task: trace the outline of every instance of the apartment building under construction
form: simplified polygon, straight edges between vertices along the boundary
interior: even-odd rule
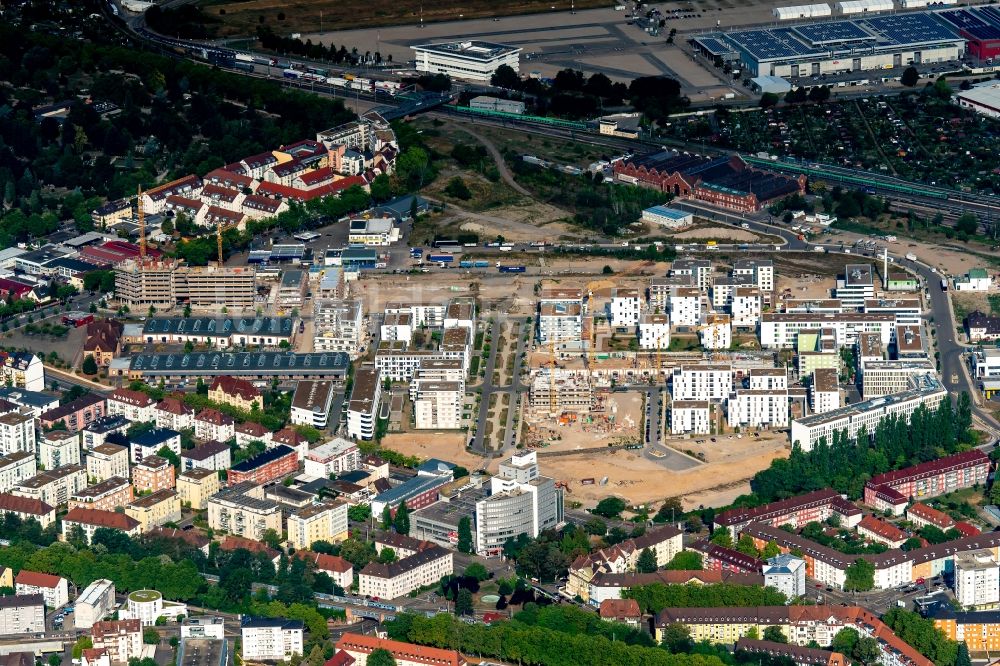
[[[594,404],[594,391],[587,371],[568,370],[555,368],[541,368],[535,372],[529,391],[529,406],[536,415],[555,417],[565,412],[590,412]]]
[[[169,307],[178,302],[187,302],[195,306],[225,305],[229,307],[253,308],[256,291],[256,275],[254,267],[227,267],[214,263],[201,267],[189,266],[172,259],[147,259],[127,260],[115,268],[115,284],[116,296],[120,303],[130,308]]]

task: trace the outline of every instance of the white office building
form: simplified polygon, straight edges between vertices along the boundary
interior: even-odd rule
[[[288,661],[293,654],[303,655],[303,622],[299,620],[291,620],[284,618],[264,618],[243,616],[241,620],[242,661]]]
[[[873,299],[875,294],[874,281],[874,267],[870,264],[847,264],[844,277],[838,279],[835,291],[835,298],[840,299],[844,306],[850,308],[863,308],[866,300]]]
[[[116,606],[114,582],[106,579],[99,579],[94,581],[83,590],[78,597],[74,606],[74,625],[76,629],[90,630],[95,622],[103,620],[105,616],[112,612]]]
[[[433,74],[443,74],[455,79],[489,82],[492,76],[501,65],[506,65],[512,68],[515,72],[519,72],[519,56],[521,48],[494,43],[470,40],[464,41],[413,46],[415,54],[415,69],[419,72],[425,72]]]
[[[936,372],[936,366],[934,362],[928,359],[902,360],[888,360],[878,359],[864,362],[861,366],[861,380],[862,396],[866,400],[902,392],[907,390],[911,384],[912,377]]]

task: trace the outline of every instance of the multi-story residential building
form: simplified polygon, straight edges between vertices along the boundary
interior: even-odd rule
[[[133,422],[149,422],[155,419],[155,409],[156,401],[141,391],[136,391],[126,388],[119,388],[107,396],[107,414],[113,416],[122,416]]]
[[[385,311],[386,315],[405,312],[412,316],[411,325],[416,328],[426,327],[431,328],[443,327],[447,306],[443,303],[409,303],[391,302],[386,305]]]
[[[860,372],[867,363],[884,360],[885,349],[885,345],[879,333],[865,332],[858,335],[854,347],[856,368]]]
[[[784,594],[788,599],[794,599],[804,595],[806,591],[806,561],[788,554],[782,554],[768,559],[762,570],[765,585],[776,589]]]
[[[612,327],[633,329],[638,325],[642,307],[642,300],[639,291],[633,288],[618,288],[612,291],[609,307],[609,315]]]
[[[379,551],[387,547],[393,547],[399,559],[389,564],[374,562],[368,564],[359,572],[358,594],[373,596],[386,599],[396,599],[437,581],[442,577],[453,573],[453,553],[431,542],[421,542],[416,551],[400,556],[400,550],[390,544],[382,544],[376,538],[376,546]]]
[[[935,612],[933,619],[934,627],[941,630],[949,640],[964,642],[971,653],[990,653],[1000,648],[1000,611],[995,610],[972,612],[958,611],[948,608]]]
[[[515,455],[501,464],[498,473],[490,479],[490,491],[488,496],[475,503],[475,551],[484,556],[495,556],[501,553],[506,540],[523,533],[533,538],[546,529],[552,528],[563,521],[563,499],[562,490],[556,486],[554,479],[539,475],[537,454],[533,451],[522,455]]]
[[[919,326],[921,322],[922,308],[919,298],[881,298],[865,300],[863,309],[864,313],[881,313],[894,314],[897,326]]]
[[[735,651],[765,656],[778,660],[786,660],[800,666],[846,666],[850,663],[847,657],[839,652],[788,644],[781,642],[742,638],[735,644]]]
[[[132,468],[132,480],[136,493],[155,492],[161,490],[169,490],[175,487],[175,470],[168,460],[158,455],[153,455],[145,457]]]
[[[179,456],[181,452],[181,434],[177,431],[164,428],[157,428],[132,436],[129,440],[130,455],[132,462],[138,463],[149,457],[156,457],[162,449],[166,448],[174,454]]]
[[[840,409],[841,405],[841,399],[838,373],[836,369],[830,368],[816,368],[813,373],[810,389],[811,408],[814,413],[821,414]]]
[[[115,443],[123,443],[127,440],[116,438],[116,434],[124,436],[132,422],[123,416],[104,416],[87,425],[81,432],[84,452],[89,452],[113,439]]]
[[[104,443],[89,451],[86,457],[86,464],[88,476],[97,481],[102,481],[114,477],[129,478],[129,455],[126,447],[110,443]]]
[[[241,618],[241,633],[242,659],[248,661],[287,661],[294,655],[303,655],[303,621],[281,618],[263,618],[246,615]]]
[[[294,556],[313,564],[316,571],[327,574],[335,584],[346,590],[353,586],[353,565],[342,557],[308,551],[298,551]]]
[[[853,629],[863,636],[874,638],[880,654],[880,662],[889,666],[932,666],[933,662],[897,636],[876,616],[869,611],[859,607],[790,605],[742,609],[720,607],[704,608],[667,608],[658,614],[655,621],[655,639],[660,640],[666,627],[676,623],[686,625],[694,641],[706,640],[718,644],[733,644],[750,634],[762,635],[767,627],[779,627],[790,645],[804,646],[813,641],[822,645],[830,645],[836,633],[845,628]]]
[[[933,508],[921,502],[916,502],[907,506],[906,513],[906,518],[914,527],[918,528],[929,525],[937,527],[943,531],[947,531],[955,526],[955,521],[948,514]]]
[[[186,405],[180,399],[173,397],[166,397],[155,406],[154,413],[155,423],[158,428],[166,428],[178,431],[194,427],[194,409]]]
[[[672,377],[672,396],[674,400],[689,401],[721,401],[729,396],[733,386],[733,372],[731,366],[719,364],[701,364],[699,365],[683,365],[674,369]]]
[[[116,476],[112,476],[94,485],[83,488],[70,496],[68,504],[71,510],[78,507],[95,509],[105,511],[113,511],[128,504],[134,497],[132,487],[129,483],[127,478]]]
[[[139,522],[140,533],[146,533],[156,526],[160,526],[166,523],[181,521],[181,501],[178,493],[170,489],[164,489],[135,499],[125,507],[125,514]]]
[[[863,518],[856,528],[858,534],[872,541],[881,543],[895,549],[899,549],[909,536],[906,532],[904,532],[892,524],[874,516],[870,515]]]
[[[465,385],[463,381],[429,381],[417,380],[411,384],[411,392],[415,394],[416,399],[413,404],[415,429],[459,429],[462,424],[462,411],[465,399]]]
[[[297,471],[298,467],[298,455],[296,450],[286,445],[281,444],[265,451],[230,468],[227,473],[227,485],[232,486],[246,482],[262,485],[289,475]]]
[[[56,507],[67,503],[71,495],[86,487],[87,483],[87,471],[79,465],[65,465],[51,470],[46,470],[28,479],[23,480],[12,490],[12,494],[37,500],[51,506]]]
[[[379,331],[379,340],[394,342],[402,342],[408,345],[412,342],[413,331],[412,320],[412,315],[408,312],[385,314],[382,320]]]
[[[583,312],[583,307],[580,302],[570,303],[540,303],[538,314],[538,334],[540,344],[545,345],[572,343],[579,342],[582,336]]]
[[[204,408],[194,418],[195,437],[204,440],[213,440],[221,442],[226,442],[235,436],[235,423],[232,417],[212,408]]]
[[[9,387],[31,391],[43,391],[46,389],[43,363],[41,358],[28,352],[7,352],[3,356],[0,366],[0,381]]]
[[[131,537],[136,537],[141,533],[139,522],[123,513],[78,507],[70,510],[63,518],[62,527],[63,540],[73,539],[74,534],[78,527],[82,532],[83,538],[87,545],[91,543],[94,533],[101,528],[117,530]]]
[[[25,634],[37,634],[46,632],[45,607],[43,596],[38,594],[24,596],[16,595],[0,596],[0,635],[7,636]]]
[[[95,393],[89,393],[66,404],[45,412],[39,416],[39,422],[43,429],[50,430],[58,423],[63,423],[69,432],[77,432],[93,421],[105,415],[106,401],[104,397]]]
[[[209,527],[215,530],[251,539],[260,540],[266,530],[271,529],[280,534],[282,530],[282,517],[280,504],[264,498],[263,487],[247,482],[223,489],[207,499],[208,517]]]
[[[993,552],[989,550],[979,550],[957,554],[954,563],[954,588],[956,600],[964,609],[994,609],[1000,606],[1000,567]]]
[[[322,298],[314,301],[314,316],[313,320],[314,332],[313,342],[315,351],[338,351],[347,353],[353,357],[357,356],[361,350],[365,333],[363,308],[360,300],[347,300]],[[395,316],[410,318],[409,314]]]
[[[38,418],[44,413],[59,407],[59,402],[58,398],[47,393],[36,391],[28,391],[24,389],[2,386],[0,389],[0,398],[30,411],[34,417]]]
[[[782,313],[766,312],[761,315],[760,337],[762,348],[790,348],[796,346],[797,338],[800,332],[808,330],[822,329],[831,331],[837,347],[853,346],[861,333],[877,333],[883,345],[888,346],[892,338],[896,322],[895,315],[882,313],[872,314],[847,312],[839,314],[808,312]]]
[[[56,512],[54,507],[37,499],[25,497],[5,492],[0,492],[0,514],[12,513],[23,520],[36,520],[43,529],[55,522]]]
[[[332,661],[337,661],[338,664],[363,664],[368,662],[368,656],[377,650],[384,650],[390,653],[398,666],[466,666],[468,662],[457,651],[423,646],[349,632],[342,635],[336,645],[337,654]]]
[[[914,377],[913,388],[907,391],[850,405],[824,413],[807,416],[792,421],[791,432],[791,441],[798,444],[804,451],[809,451],[822,439],[832,444],[834,431],[847,431],[847,437],[853,441],[862,429],[871,435],[882,420],[894,415],[909,422],[912,413],[922,404],[932,411],[947,394],[943,386],[937,378],[931,375]]]
[[[873,299],[875,294],[874,283],[874,267],[870,264],[847,264],[845,268],[844,278],[838,278],[834,296],[841,301],[845,307],[863,309],[866,300]]]
[[[181,472],[177,477],[176,489],[183,505],[188,505],[192,509],[198,511],[206,508],[208,498],[218,493],[222,486],[222,483],[217,472],[213,470],[201,468],[195,468]]]
[[[749,372],[748,385],[749,389],[754,390],[769,390],[782,391],[788,389],[788,376],[786,368],[750,368]]]
[[[210,386],[208,394],[209,399],[220,404],[226,404],[249,412],[256,408],[261,409],[263,405],[262,397],[260,391],[250,382],[239,378],[223,375],[215,378]]]
[[[341,501],[330,501],[311,505],[294,511],[287,516],[287,542],[289,547],[297,549],[308,549],[315,541],[324,541],[330,543],[338,543],[346,539],[348,535],[348,504]]]
[[[831,489],[812,492],[752,508],[740,508],[727,510],[715,516],[714,521],[716,529],[726,528],[734,538],[750,523],[761,523],[776,527],[787,524],[793,527],[801,527],[810,522],[823,522],[835,514],[845,528],[854,528],[860,521],[863,513],[860,509]]]
[[[789,397],[787,389],[739,389],[730,395],[727,401],[727,420],[730,427],[747,426],[755,428],[766,427],[784,427],[788,425],[789,417]]]
[[[355,443],[338,437],[328,441],[321,445],[307,452],[304,463],[304,470],[307,475],[326,478],[356,470],[360,468],[360,451]]]
[[[475,329],[476,315],[475,299],[467,297],[454,298],[449,302],[446,308],[443,324],[444,329],[459,327],[465,328],[471,332]]]
[[[732,324],[730,315],[722,313],[706,313],[699,329],[700,340],[703,348],[713,350],[729,350],[732,345]]]
[[[565,593],[575,596],[579,596],[586,602],[590,602],[589,595],[590,583],[596,575],[609,573],[620,574],[635,571],[638,559],[643,551],[648,549],[655,555],[658,567],[664,566],[683,549],[682,531],[672,526],[667,526],[650,530],[641,536],[629,539],[620,544],[578,557],[569,567]]]
[[[356,439],[371,440],[374,436],[382,389],[380,370],[367,366],[362,366],[355,371],[351,395],[348,403],[347,424],[348,436]]]
[[[709,401],[685,400],[673,400],[670,405],[670,422],[671,434],[677,435],[692,434],[709,434],[711,430],[710,405]]]
[[[746,278],[762,292],[773,292],[775,275],[774,266],[772,260],[760,259],[741,259],[734,262],[732,273],[735,277]]]
[[[456,360],[461,360],[464,371],[468,371],[472,342],[472,330],[463,326],[444,329],[440,346],[439,353],[442,358]]]
[[[737,286],[733,291],[732,301],[730,306],[733,326],[742,327],[756,327],[762,314],[763,302],[761,291],[756,287]]]
[[[75,464],[81,464],[80,437],[79,433],[72,433],[65,431],[57,430],[41,434],[38,444],[38,462],[46,469],[52,469],[64,465]],[[0,488],[4,487],[0,482]]]
[[[693,287],[673,287],[668,300],[669,318],[673,325],[678,326],[694,327],[699,325],[703,314],[702,301],[702,291]]]
[[[114,582],[107,579],[97,579],[89,584],[86,588],[81,591],[74,604],[74,627],[79,630],[91,630],[94,624],[100,621],[114,610],[116,603]]]
[[[638,340],[639,348],[645,350],[664,350],[668,348],[670,343],[670,320],[666,314],[646,314],[641,315],[638,326]]]
[[[125,663],[134,658],[141,658],[143,649],[142,630],[141,622],[137,619],[130,619],[126,620],[100,621],[94,623],[91,630],[92,640],[94,649],[104,649],[113,663]]]
[[[41,594],[47,607],[51,609],[59,608],[69,602],[68,581],[64,578],[46,573],[42,573],[21,569],[14,579],[16,595],[22,595]]]
[[[913,498],[927,498],[980,484],[986,485],[990,467],[989,457],[977,448],[935,460],[874,476],[865,485],[863,502],[880,510],[890,510],[899,515],[903,514],[902,508]]]
[[[690,276],[696,288],[703,291],[707,291],[711,287],[712,266],[711,261],[706,259],[694,259],[685,258],[675,260],[671,266],[670,273],[671,277],[680,276]]]
[[[860,369],[859,376],[863,398],[869,400],[880,397],[903,392],[910,388],[914,376],[933,374],[937,371],[935,362],[927,359],[889,360],[878,359],[868,361],[858,365]]]
[[[763,578],[761,573],[766,563],[764,561],[731,548],[718,545],[711,542],[707,539],[699,539],[685,548],[700,554],[702,558],[703,570],[724,575],[758,575]]]
[[[297,386],[292,399],[290,415],[290,423],[295,424],[312,426],[319,429],[327,428],[329,411],[332,405],[334,394],[334,387],[331,381],[300,381]]]
[[[236,443],[239,447],[244,448],[251,442],[255,441],[259,441],[269,446],[272,443],[273,433],[259,423],[249,421],[236,425],[235,429],[236,435]]]
[[[192,449],[184,450],[181,454],[181,469],[187,471],[197,469],[220,471],[229,469],[231,465],[231,450],[228,444],[212,440],[199,445]]]
[[[672,289],[676,287],[695,287],[695,282],[693,276],[689,275],[676,275],[678,276],[660,277],[651,278],[648,290],[648,309],[655,313],[667,313],[669,308],[669,299]]]
[[[727,571],[702,569],[681,571],[661,570],[651,573],[598,573],[591,580],[589,585],[588,602],[591,606],[598,606],[608,599],[622,599],[622,593],[634,587],[658,583],[666,585],[707,584],[729,583],[736,585],[764,585],[764,577],[759,573],[736,573]]]
[[[16,452],[35,452],[35,427],[34,418],[29,414],[24,414],[17,412],[8,412],[0,416],[0,455],[6,455]]]
[[[748,276],[723,276],[712,279],[711,298],[711,306],[717,310],[731,310],[736,289],[743,287],[751,290],[753,286]]]
[[[35,457],[31,452],[21,451],[0,457],[0,493],[6,493],[15,487],[21,482],[38,474]]]

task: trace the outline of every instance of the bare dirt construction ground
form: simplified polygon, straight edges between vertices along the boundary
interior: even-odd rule
[[[538,443],[540,459],[551,463],[554,468],[559,469],[565,457],[549,457],[549,454],[611,445],[640,440],[640,429],[643,423],[642,406],[642,394],[638,392],[611,393],[603,403],[604,410],[585,415],[566,425],[557,424],[554,419],[529,417],[525,419],[529,426],[526,441]],[[591,455],[603,456],[603,452],[596,452]]]
[[[483,462],[483,458],[469,453],[466,448],[467,434],[463,432],[445,431],[418,431],[412,432],[386,435],[381,442],[383,447],[405,455],[418,457],[424,459],[439,458],[467,468],[471,471],[480,468]]]
[[[710,240],[740,242],[757,242],[762,236],[746,230],[731,227],[700,224],[690,229],[671,235],[671,238],[679,240]]]
[[[827,299],[832,297],[832,290],[836,284],[834,280],[814,275],[798,275],[796,276],[781,276],[777,278],[775,286],[780,298],[789,290],[787,294],[789,298],[798,299]]]
[[[657,461],[644,457],[637,451],[618,450],[596,455],[584,454],[540,460],[547,474],[568,483],[571,493],[566,497],[590,507],[609,495],[621,496],[631,503],[654,503],[672,496],[681,496],[685,508],[729,504],[736,496],[750,492],[749,480],[756,472],[769,466],[774,459],[788,456],[784,437],[758,442],[748,442],[745,436],[743,440],[720,440],[706,456],[720,459],[683,472],[674,472],[666,469]],[[598,482],[603,475],[608,477],[607,485],[580,485],[581,478],[595,478]]]
[[[890,253],[897,255],[912,253],[917,256],[918,260],[936,268],[947,275],[962,275],[970,268],[981,266],[985,267],[987,263],[976,260],[968,251],[981,249],[973,243],[966,249],[954,240],[941,244],[917,241],[900,235],[896,242],[877,241],[887,247]],[[843,241],[847,246],[852,246],[857,240],[868,237],[860,234],[848,232],[839,232],[822,238],[823,243]]]

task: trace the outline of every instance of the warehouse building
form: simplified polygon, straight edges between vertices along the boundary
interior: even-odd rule
[[[169,385],[181,384],[192,378],[213,377],[221,373],[252,381],[320,379],[341,380],[346,377],[350,357],[341,352],[310,353],[266,352],[241,352],[235,353],[213,352],[201,352],[186,354],[156,353],[137,354],[132,356],[129,371],[130,378],[163,379]]]

